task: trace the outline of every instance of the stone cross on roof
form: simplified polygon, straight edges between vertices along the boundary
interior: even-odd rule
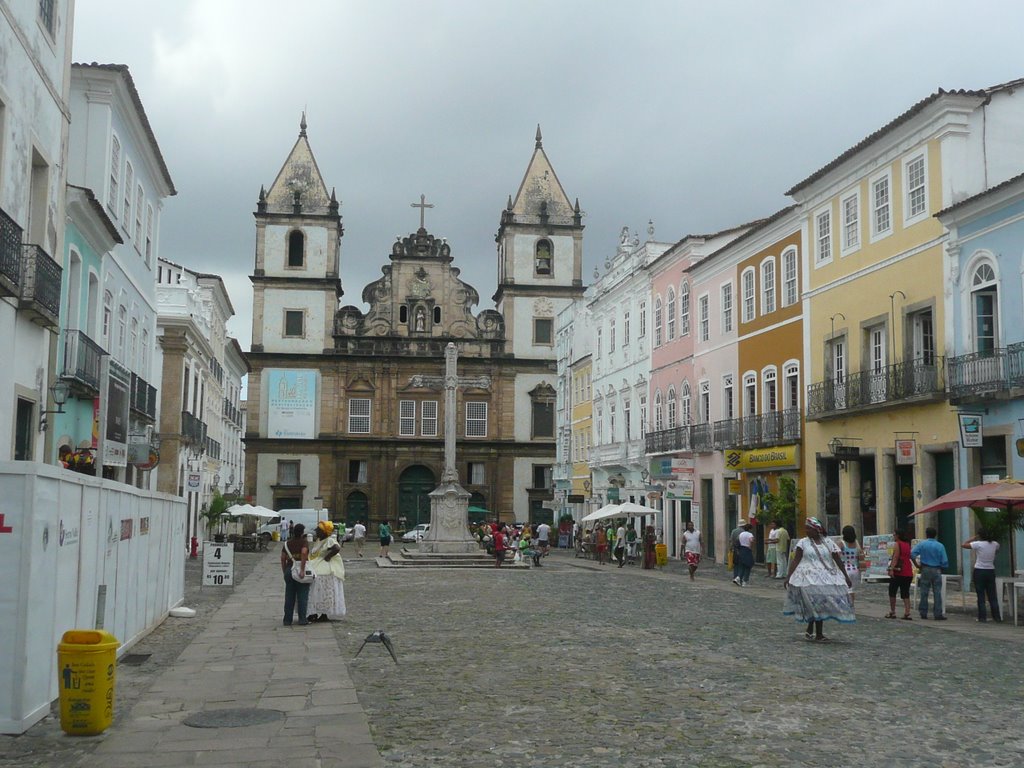
[[[427,204],[425,201],[425,195],[421,193],[420,203],[411,203],[411,207],[418,208],[420,209],[420,230],[425,230],[425,209],[435,207],[434,204]]]

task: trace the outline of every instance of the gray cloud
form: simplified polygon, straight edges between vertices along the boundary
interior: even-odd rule
[[[817,2],[757,3],[642,2],[618,5],[589,2],[291,2],[204,0],[158,4],[96,0],[76,5],[75,60],[128,63],[180,194],[164,207],[161,254],[179,263],[224,275],[238,314],[230,329],[247,348],[251,322],[249,282],[254,246],[253,212],[261,183],[269,186],[296,137],[301,110],[307,109],[310,141],[328,185],[336,186],[346,227],[342,267],[346,303],[357,303],[363,286],[377,277],[395,238],[416,229],[419,214],[408,206],[423,192],[437,206],[426,219],[432,233],[449,238],[457,264],[488,306],[497,279],[493,236],[507,196],[515,193],[532,151],[536,122],[543,125],[545,148],[569,196],[578,197],[586,214],[585,277],[613,251],[622,225],[643,234],[653,218],[658,239],[673,241],[689,232],[711,231],[770,213],[785,204],[784,190],[937,88],[981,87],[1023,75],[1003,52],[1017,49],[1024,9],[1017,3],[868,2],[844,6]],[[985,35],[963,34],[984,15]]]

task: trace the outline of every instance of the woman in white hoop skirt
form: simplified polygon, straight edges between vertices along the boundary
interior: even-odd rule
[[[340,555],[341,547],[335,536],[333,523],[327,520],[318,522],[314,543],[310,549],[309,565],[317,576],[311,586],[308,600],[309,622],[337,620],[343,618],[347,612],[344,592],[344,565]]]

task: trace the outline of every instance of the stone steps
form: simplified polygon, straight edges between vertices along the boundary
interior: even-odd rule
[[[387,558],[379,557],[376,560],[378,567],[417,568],[446,568],[455,569],[488,568],[494,570],[494,558],[482,550],[472,553],[426,553],[404,548],[398,552],[391,552]],[[529,565],[525,563],[513,564],[510,560],[502,564],[502,569],[529,570]]]

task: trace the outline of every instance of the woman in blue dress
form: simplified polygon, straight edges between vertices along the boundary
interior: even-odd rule
[[[808,517],[805,522],[806,536],[796,542],[788,573],[783,585],[786,591],[783,615],[793,615],[798,621],[806,623],[805,639],[823,642],[827,640],[823,633],[823,621],[833,620],[843,623],[851,623],[856,621],[849,593],[851,582],[844,566],[839,548],[834,541],[825,535],[825,528],[816,517]]]

